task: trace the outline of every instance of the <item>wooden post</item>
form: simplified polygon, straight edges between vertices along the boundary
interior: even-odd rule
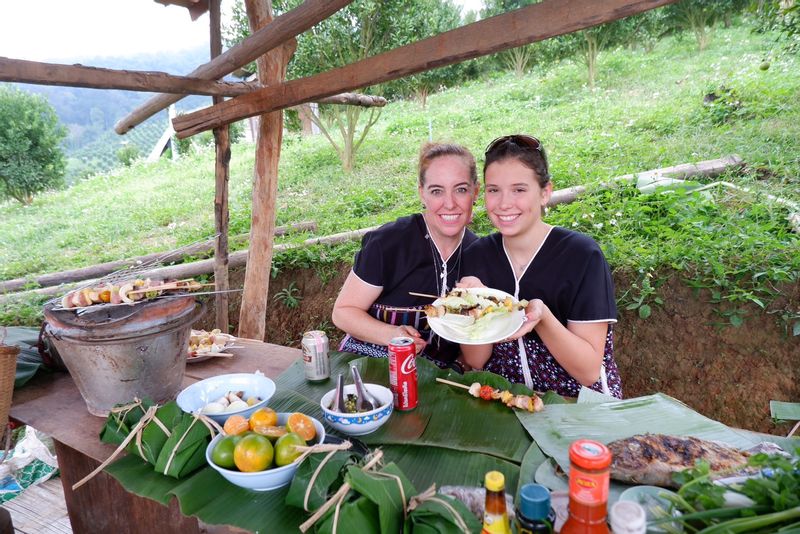
[[[282,137],[282,111],[261,115],[256,145],[250,238],[250,243],[239,320],[238,336],[260,340],[264,340],[269,283],[273,251],[278,167]],[[293,39],[257,59],[259,81],[263,86],[280,84],[285,78],[287,65],[297,43]],[[244,0],[252,33],[256,32],[273,20],[270,0]]]
[[[225,125],[213,130],[216,156],[215,171],[215,190],[214,209],[216,234],[214,256],[214,271],[215,289],[220,292],[215,295],[215,327],[225,333],[229,333],[229,294],[225,291],[229,290],[228,253],[228,231],[229,219],[228,198],[229,164],[231,157],[229,126]],[[212,60],[222,53],[221,30],[220,0],[208,0],[210,15],[210,56]],[[213,96],[213,103],[217,104],[223,101],[223,96]]]
[[[296,107],[301,124],[302,130],[302,135],[306,136],[308,135],[312,135],[313,131],[313,124],[311,118],[312,111],[311,108],[311,103],[303,104]]]

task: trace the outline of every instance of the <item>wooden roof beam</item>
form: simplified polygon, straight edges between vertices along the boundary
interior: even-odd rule
[[[186,8],[189,12],[190,16],[193,21],[200,17],[204,13],[209,10],[208,2],[199,0],[155,0],[156,2],[165,6],[174,5]]]
[[[317,100],[324,97],[408,76],[416,73],[494,53],[602,24],[675,2],[676,0],[597,0],[590,2],[582,0],[546,0],[538,3],[468,25],[338,68],[306,78],[296,79],[228,100],[220,104],[174,118],[173,124],[179,139],[245,118]]]
[[[332,104],[347,105],[365,107],[383,107],[387,104],[387,100],[383,97],[374,95],[370,95],[358,93],[343,93],[335,95],[317,99],[313,102],[320,104]]]
[[[258,57],[305,31],[352,2],[352,0],[306,0],[302,5],[278,17],[243,41],[190,73],[189,77],[211,80],[216,80],[253,61]],[[167,95],[157,95],[122,119],[115,126],[115,131],[119,134],[123,134],[158,112],[181,99],[181,96]]]
[[[83,87],[101,89],[116,89],[138,91],[171,93],[183,95],[194,94],[218,96],[235,96],[245,94],[261,86],[248,82],[227,82],[172,75],[163,72],[118,70],[78,65],[66,65],[0,57],[0,81],[45,85]]]

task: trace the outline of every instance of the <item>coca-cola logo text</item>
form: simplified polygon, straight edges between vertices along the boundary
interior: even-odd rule
[[[402,363],[400,369],[401,374],[407,375],[410,374],[416,370],[415,359],[416,357],[412,356],[405,359]]]

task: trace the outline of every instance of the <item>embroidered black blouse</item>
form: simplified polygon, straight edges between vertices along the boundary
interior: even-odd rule
[[[478,240],[465,250],[462,274],[476,276],[488,287],[503,290],[521,299],[541,299],[564,326],[569,322],[598,322],[615,323],[617,314],[611,272],[599,246],[589,236],[558,227],[553,227],[519,279],[515,276],[510,258],[504,247],[501,233],[496,233]],[[526,371],[530,375],[530,386],[539,391],[554,390],[564,395],[577,396],[581,385],[565,371],[550,353],[536,332],[532,331],[523,338],[528,364],[524,369],[520,356],[520,342],[496,343],[490,358],[484,368],[502,375],[514,382],[527,383]],[[591,387],[621,397],[621,386],[616,365],[613,358],[613,341],[612,330],[609,326],[604,357],[605,377]]]
[[[364,236],[361,249],[356,255],[352,272],[365,283],[382,288],[381,294],[368,311],[370,315],[388,324],[414,326],[429,343],[423,355],[441,363],[451,362],[457,356],[458,347],[433,335],[427,325],[422,307],[431,303],[432,299],[409,295],[409,291],[435,295],[442,295],[454,287],[456,281],[463,277],[462,262],[462,250],[478,239],[474,234],[466,228],[461,243],[449,258],[442,258],[434,242],[430,237],[425,220],[421,214],[414,214],[384,225]],[[387,356],[386,347],[365,342],[348,335],[339,349],[375,357]],[[418,309],[407,312],[386,309],[398,307]]]

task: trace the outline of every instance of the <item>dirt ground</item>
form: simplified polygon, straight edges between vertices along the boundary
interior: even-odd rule
[[[640,319],[636,311],[621,311],[615,330],[615,352],[623,382],[624,396],[631,397],[660,392],[673,396],[706,416],[732,426],[784,435],[790,430],[790,424],[773,424],[769,414],[769,400],[800,401],[800,336],[789,336],[775,314],[764,313],[753,306],[743,325],[738,328],[726,325],[702,291],[698,296],[675,276],[659,289],[665,303],[662,307],[654,306],[652,315],[646,320]],[[333,348],[343,335],[333,325],[330,319],[333,302],[350,267],[343,267],[337,275],[325,285],[315,272],[310,270],[283,273],[271,281],[266,341],[298,347],[303,332],[314,329],[327,330]],[[299,307],[290,309],[272,297],[292,282],[298,288],[302,297]],[[240,301],[235,296],[230,303],[230,319],[235,331]],[[791,288],[792,309],[800,309],[800,283]],[[231,287],[242,287],[244,270],[236,270],[231,273]],[[213,327],[213,310],[209,309],[203,321],[206,328]],[[621,279],[616,282],[622,288],[625,281]]]

